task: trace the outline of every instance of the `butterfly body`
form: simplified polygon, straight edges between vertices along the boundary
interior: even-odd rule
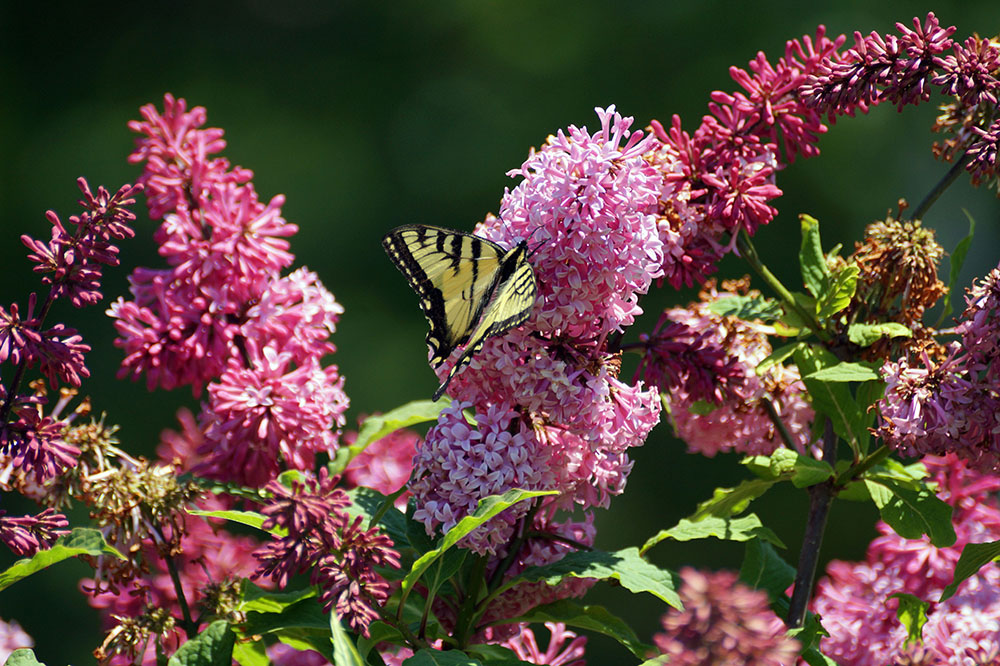
[[[420,305],[431,326],[426,339],[432,351],[431,364],[437,369],[461,344],[467,346],[433,396],[436,401],[457,372],[471,361],[489,337],[498,335],[524,322],[530,314],[537,291],[533,270],[528,260],[528,247],[524,240],[510,250],[484,238],[461,232],[426,225],[405,225],[388,232],[383,239],[383,247],[420,298]]]

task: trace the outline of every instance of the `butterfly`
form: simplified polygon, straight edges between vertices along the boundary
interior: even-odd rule
[[[435,401],[443,394],[452,378],[483,346],[486,340],[522,323],[529,317],[536,297],[537,289],[533,270],[528,260],[527,242],[523,240],[509,250],[489,240],[466,233],[432,226],[411,224],[394,228],[383,237],[383,247],[420,298],[420,305],[431,326],[425,339],[433,352],[429,363],[437,369],[458,346],[465,344],[465,349],[432,397]]]

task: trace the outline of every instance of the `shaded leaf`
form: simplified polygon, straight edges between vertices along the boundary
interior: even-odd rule
[[[544,581],[551,585],[556,585],[566,577],[591,578],[602,580],[617,580],[624,587],[634,593],[647,592],[676,608],[682,607],[676,591],[676,575],[649,562],[641,557],[637,548],[632,547],[614,552],[595,551],[578,551],[569,553],[560,560],[546,565],[530,567],[508,581],[504,586],[508,588],[523,580],[534,581]]]
[[[978,572],[983,566],[1000,558],[1000,541],[983,543],[970,543],[965,545],[955,568],[953,580],[942,592],[939,602],[943,602],[955,594],[961,583]]]
[[[795,569],[784,560],[775,550],[771,544],[760,540],[748,541],[739,575],[739,579],[753,588],[766,591],[772,604],[779,599],[785,599],[785,591],[793,583],[795,576]]]
[[[799,261],[803,281],[808,291],[815,297],[819,298],[827,289],[831,275],[822,248],[818,220],[806,214],[799,215],[802,237],[799,255]]]
[[[362,636],[358,636],[357,643],[358,650],[362,659],[366,661],[370,652],[374,649],[377,644],[387,641],[391,643],[402,643],[403,637],[399,630],[392,626],[381,621],[377,620],[371,623],[368,628],[369,633],[368,637]]]
[[[584,606],[569,600],[561,600],[556,602],[537,607],[517,618],[511,620],[511,622],[561,622],[569,626],[606,635],[616,640],[639,658],[645,657],[651,651],[652,647],[642,643],[628,624],[602,607],[594,605]]]
[[[235,636],[227,620],[217,620],[196,636],[182,645],[169,659],[168,666],[231,666]]]
[[[919,482],[905,482],[877,472],[867,474],[864,480],[873,501],[878,508],[882,519],[891,526],[898,535],[908,539],[915,539],[926,533],[936,547],[946,547],[954,544],[956,537],[951,519],[952,507],[938,498],[927,486]]]
[[[451,650],[443,651],[431,649],[421,649],[412,656],[403,662],[403,666],[483,666],[482,662],[470,656],[459,650]]]
[[[91,528],[73,528],[69,534],[59,538],[51,548],[39,551],[31,557],[19,560],[0,574],[0,590],[5,589],[21,579],[59,562],[81,555],[97,556],[108,555],[123,559],[120,553],[107,543],[99,530]]]
[[[369,417],[362,423],[356,441],[349,446],[338,449],[335,457],[330,463],[329,467],[331,475],[341,473],[352,460],[372,442],[382,438],[400,429],[430,421],[436,421],[440,412],[451,404],[446,396],[437,401],[423,400],[413,401],[383,414]]]
[[[243,612],[254,611],[264,613],[281,613],[287,608],[305,599],[314,597],[318,594],[313,586],[297,590],[274,591],[264,589],[247,580],[243,580],[241,595],[242,599],[238,609]]]
[[[963,211],[969,221],[969,233],[957,245],[955,249],[951,254],[950,261],[949,279],[948,288],[944,296],[943,310],[937,323],[942,322],[953,310],[951,299],[951,295],[955,292],[960,272],[972,242],[975,229],[975,220],[964,208]]]
[[[393,506],[392,499],[373,489],[365,487],[357,487],[346,492],[353,502],[347,510],[352,518],[358,515],[365,516],[369,528],[373,519],[378,519],[377,523],[393,541],[394,547],[398,549],[410,546],[407,518],[400,510]],[[419,524],[420,530],[424,529],[423,524]]]
[[[766,323],[776,320],[782,316],[782,307],[777,301],[766,298],[758,294],[754,296],[740,295],[725,296],[708,304],[708,310],[719,316],[731,316],[747,321],[762,321]]]
[[[667,539],[673,539],[677,541],[687,541],[712,537],[720,539],[740,542],[758,538],[768,541],[783,548],[785,547],[776,534],[769,528],[765,527],[755,513],[736,518],[726,518],[714,516],[707,516],[695,522],[684,518],[674,527],[664,530],[647,540],[640,550],[640,554],[644,555],[650,548]]]
[[[808,378],[815,372],[838,365],[840,361],[830,352],[824,348],[813,345],[801,345],[796,351],[794,356],[812,401],[814,410],[830,418],[836,434],[847,442],[857,457],[862,457],[867,451],[869,436],[867,429],[867,418],[858,406],[847,385],[842,382],[833,382]]]
[[[896,337],[912,337],[912,331],[904,325],[892,322],[877,324],[869,324],[859,323],[851,324],[848,328],[848,337],[851,342],[862,347],[867,347],[873,344],[883,337],[895,338]]]

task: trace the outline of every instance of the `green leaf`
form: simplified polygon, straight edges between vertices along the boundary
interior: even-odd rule
[[[778,348],[760,362],[757,366],[755,371],[758,376],[761,376],[769,370],[773,366],[781,364],[786,360],[793,355],[799,343],[789,343]]]
[[[363,636],[358,636],[357,643],[358,650],[362,659],[366,664],[369,653],[380,643],[387,642],[394,644],[402,644],[404,639],[400,631],[394,627],[381,621],[377,620],[371,623],[368,628],[369,634],[367,637]]]
[[[713,497],[700,504],[692,519],[697,520],[709,515],[720,517],[727,517],[739,514],[746,510],[751,501],[762,495],[778,481],[769,479],[750,479],[742,482],[734,488],[716,488],[713,492]]]
[[[943,591],[939,602],[943,602],[955,594],[961,583],[976,573],[985,565],[1000,558],[1000,541],[981,543],[970,543],[965,545],[955,568],[953,580]]]
[[[647,592],[676,608],[681,608],[681,603],[676,591],[676,577],[674,573],[660,568],[642,558],[637,548],[632,547],[620,551],[610,552],[592,550],[571,552],[560,560],[546,565],[530,567],[508,581],[503,587],[509,588],[521,581],[544,581],[551,585],[556,585],[566,577],[583,578],[595,578],[601,580],[616,580],[624,587],[634,593]]]
[[[403,666],[483,666],[482,662],[470,656],[459,650],[452,650],[442,651],[431,649],[421,649],[412,656],[403,662]]]
[[[848,337],[851,342],[862,347],[867,347],[873,344],[883,337],[895,338],[896,337],[912,337],[912,331],[904,325],[892,322],[877,324],[867,324],[859,323],[851,324],[848,328]]]
[[[484,666],[531,666],[531,662],[525,662],[518,659],[516,653],[511,649],[495,644],[480,644],[469,645],[466,649],[466,653],[471,657],[481,660]]]
[[[760,296],[732,295],[723,297],[708,304],[708,310],[719,316],[731,316],[747,321],[757,321],[770,322],[782,317],[782,307],[777,301]]]
[[[822,382],[844,383],[849,382],[863,382],[880,380],[881,378],[877,371],[869,364],[848,362],[840,362],[835,365],[822,368],[803,377]]]
[[[804,320],[794,308],[788,305],[783,306],[784,314],[782,318],[782,323],[790,328],[799,330],[809,328],[816,323],[812,317],[809,321]],[[811,313],[815,312],[817,305],[816,299],[800,292],[794,291],[791,294],[797,306],[806,313]]]
[[[822,636],[829,636],[829,634],[822,626],[817,615],[811,612],[807,612],[802,626],[794,629],[787,630],[788,635],[797,639],[800,644],[800,652],[817,646]],[[787,613],[787,606],[782,602],[783,612]]]
[[[901,623],[907,630],[907,637],[903,645],[922,642],[922,629],[928,620],[927,613],[930,603],[924,601],[913,595],[905,593],[894,593],[889,598],[897,598],[899,603],[896,613]]]
[[[289,590],[277,592],[264,589],[245,579],[242,583],[241,604],[237,607],[241,612],[280,613],[289,607],[305,599],[314,597],[318,594],[313,586],[297,590]]]
[[[248,612],[245,633],[251,635],[284,632],[292,630],[299,632],[317,633],[329,635],[329,620],[322,607],[315,599],[309,598],[285,607],[280,613],[262,612]]]
[[[227,620],[217,620],[196,636],[182,645],[169,659],[168,666],[230,666],[235,642],[235,635]]]
[[[188,508],[187,513],[196,516],[219,518],[256,528],[263,531],[263,523],[266,517],[257,512],[252,511],[230,510],[218,510],[206,511],[192,508]],[[288,532],[282,530],[282,536]]]
[[[517,503],[531,498],[557,494],[558,491],[530,491],[519,489],[512,489],[501,495],[487,497],[479,501],[476,511],[471,515],[463,518],[445,534],[439,546],[425,553],[413,563],[410,571],[404,578],[401,585],[402,595],[401,603],[404,602],[410,591],[426,570],[451,547],[468,534],[498,514]]]
[[[695,522],[684,518],[674,527],[661,531],[646,542],[640,549],[640,555],[644,555],[652,547],[667,539],[673,539],[677,541],[687,541],[712,537],[724,540],[741,542],[759,538],[784,548],[785,546],[771,529],[765,527],[755,513],[737,518],[726,518],[714,516],[707,516]]]
[[[801,655],[802,659],[810,666],[839,666],[837,662],[823,654],[816,647],[810,647],[803,651]]]
[[[437,420],[439,413],[450,405],[450,400],[446,398],[438,401],[420,400],[408,403],[381,415],[368,417],[362,424],[355,442],[349,446],[340,448],[329,466],[331,475],[341,473],[349,463],[354,458],[370,444],[400,429],[425,422]]]
[[[32,649],[28,648],[20,648],[11,652],[3,666],[47,666],[42,662],[38,661]]]
[[[592,605],[584,606],[569,600],[562,600],[534,608],[520,617],[509,620],[509,622],[560,622],[572,627],[603,634],[617,641],[639,658],[643,658],[651,651],[651,647],[641,642],[635,633],[627,623],[601,606]]]
[[[410,546],[407,525],[407,518],[402,512],[394,507],[390,498],[373,489],[365,487],[357,487],[346,492],[353,502],[347,510],[351,516],[362,515],[367,519],[370,528],[372,519],[378,517],[378,524],[393,541],[396,550]]]
[[[790,480],[796,487],[800,488],[818,484],[834,476],[834,469],[826,462],[799,453],[793,450],[781,448],[769,456],[751,456],[744,458],[741,462],[759,476],[767,480],[779,481]]]
[[[951,295],[955,290],[961,269],[971,245],[973,239],[975,227],[975,221],[968,211],[962,209],[969,221],[969,234],[961,240],[951,254],[948,288],[944,296],[943,309],[937,324],[940,324],[953,310],[951,299]]]
[[[107,543],[99,530],[91,528],[73,528],[69,534],[59,538],[51,548],[38,551],[33,557],[18,560],[6,570],[0,573],[0,590],[3,590],[26,577],[61,561],[81,555],[97,556],[106,555],[124,559],[118,551]]]
[[[850,264],[841,268],[831,279],[828,288],[817,298],[816,307],[816,312],[819,318],[827,318],[841,311],[849,305],[856,291],[859,269],[857,265]]]
[[[270,666],[271,662],[266,653],[265,646],[262,641],[252,641],[248,642],[236,642],[233,649],[233,659],[241,666]]]
[[[803,381],[811,397],[814,410],[830,418],[836,434],[847,442],[857,457],[862,457],[867,451],[869,436],[867,429],[868,419],[852,396],[848,386],[842,382],[833,382],[810,378],[814,373],[840,364],[839,360],[830,352],[822,347],[814,345],[801,345],[794,354],[796,363],[803,377]]]
[[[908,539],[915,539],[926,533],[936,547],[946,547],[954,544],[956,537],[951,520],[952,507],[938,498],[927,486],[919,482],[907,482],[873,470],[867,474],[864,481],[869,493],[880,512],[881,518],[892,527],[897,534]]]
[[[334,662],[337,666],[366,666],[365,662],[362,658],[356,646],[343,628],[336,613],[331,611],[329,622],[332,638]]]
[[[831,275],[822,247],[819,229],[819,222],[814,218],[806,214],[800,214],[800,219],[802,238],[799,255],[800,266],[804,284],[809,292],[815,297],[819,298],[827,289]]]
[[[718,409],[720,405],[704,400],[699,400],[691,403],[688,407],[688,411],[693,414],[703,416],[711,413]]]
[[[796,570],[790,565],[777,553],[772,545],[761,540],[754,540],[747,543],[744,557],[739,576],[740,580],[754,588],[766,591],[772,603],[785,597],[785,590],[794,582]]]

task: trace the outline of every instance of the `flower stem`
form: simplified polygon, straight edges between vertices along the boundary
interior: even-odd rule
[[[813,333],[822,341],[829,341],[829,336],[816,319],[814,314],[807,311],[797,302],[792,294],[768,268],[762,262],[747,232],[741,228],[738,234],[737,245],[741,254],[754,270],[768,285],[788,307],[796,313]]]
[[[908,217],[911,220],[920,220],[928,210],[951,184],[956,180],[959,175],[964,169],[969,160],[967,151],[960,157],[946,174],[924,198]]]
[[[791,628],[802,627],[815,578],[823,536],[831,504],[834,496],[833,479],[808,488],[810,500],[809,512],[786,622],[787,626]],[[833,430],[832,421],[827,417],[823,441],[823,460],[831,465],[835,463],[837,444],[837,438]]]
[[[769,398],[765,397],[760,400],[767,412],[769,417],[786,447],[793,451],[797,450],[797,446],[786,427],[772,401]]]

